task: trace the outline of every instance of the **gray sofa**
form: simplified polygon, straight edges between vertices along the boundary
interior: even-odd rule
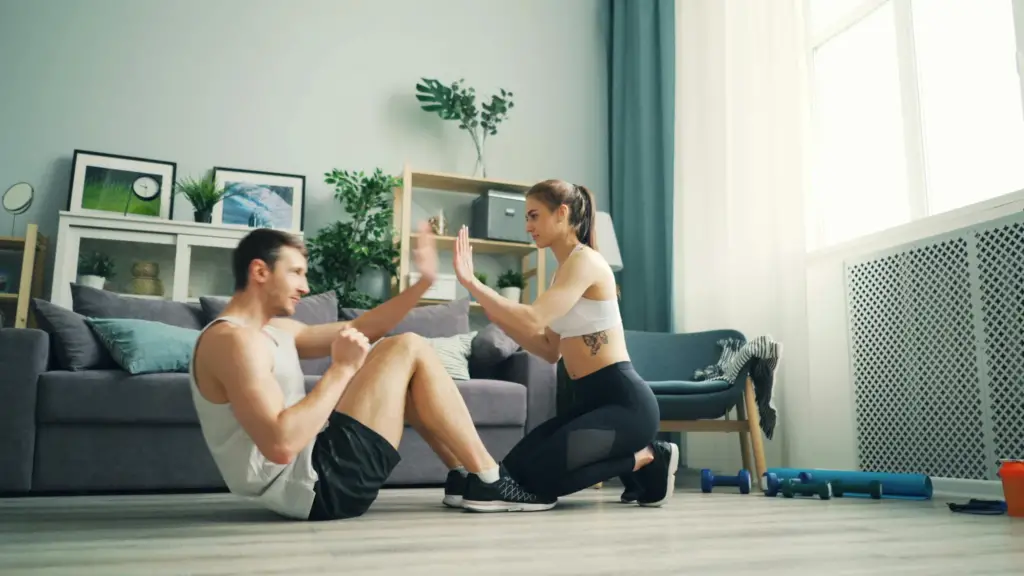
[[[141,301],[123,302],[124,297],[93,293],[83,287],[76,287],[74,313],[41,301],[33,304],[41,329],[0,329],[0,494],[29,494],[153,491],[224,490],[224,484],[204,443],[192,403],[187,373],[132,374],[96,359],[90,369],[75,364],[75,335],[67,325],[88,316],[152,318],[154,311]],[[555,367],[515,347],[492,326],[477,335],[469,361],[471,379],[457,382],[482,439],[495,458],[500,459],[527,431],[556,414]],[[403,459],[389,479],[388,486],[442,484],[447,470],[413,429],[407,429],[399,449]],[[391,333],[416,332],[426,337],[437,337],[437,330],[468,332],[468,303],[419,308]],[[303,361],[308,389],[315,384],[327,361]],[[204,322],[202,307],[193,304],[189,310]],[[346,311],[354,318],[362,311]]]

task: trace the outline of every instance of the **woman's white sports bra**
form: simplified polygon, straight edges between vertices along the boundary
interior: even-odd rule
[[[575,337],[607,330],[621,325],[621,317],[617,299],[603,300],[595,300],[581,297],[566,314],[550,322],[550,329],[562,338]],[[574,251],[582,248],[584,244],[578,244]]]

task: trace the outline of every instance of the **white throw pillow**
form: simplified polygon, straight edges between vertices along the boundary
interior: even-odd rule
[[[438,356],[442,365],[453,380],[470,380],[469,365],[469,358],[471,354],[473,340],[478,332],[473,332],[446,337],[425,338],[432,345]]]

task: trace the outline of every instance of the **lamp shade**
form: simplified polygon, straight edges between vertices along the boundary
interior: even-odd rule
[[[596,215],[595,230],[597,234],[598,251],[602,254],[614,272],[622,270],[623,264],[611,216],[607,212],[598,211]]]

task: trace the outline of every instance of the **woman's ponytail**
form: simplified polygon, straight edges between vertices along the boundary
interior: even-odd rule
[[[594,197],[591,191],[584,186],[576,186],[581,196],[581,206],[582,212],[579,216],[579,221],[578,236],[579,240],[593,249],[597,251],[596,214],[596,210]]]

